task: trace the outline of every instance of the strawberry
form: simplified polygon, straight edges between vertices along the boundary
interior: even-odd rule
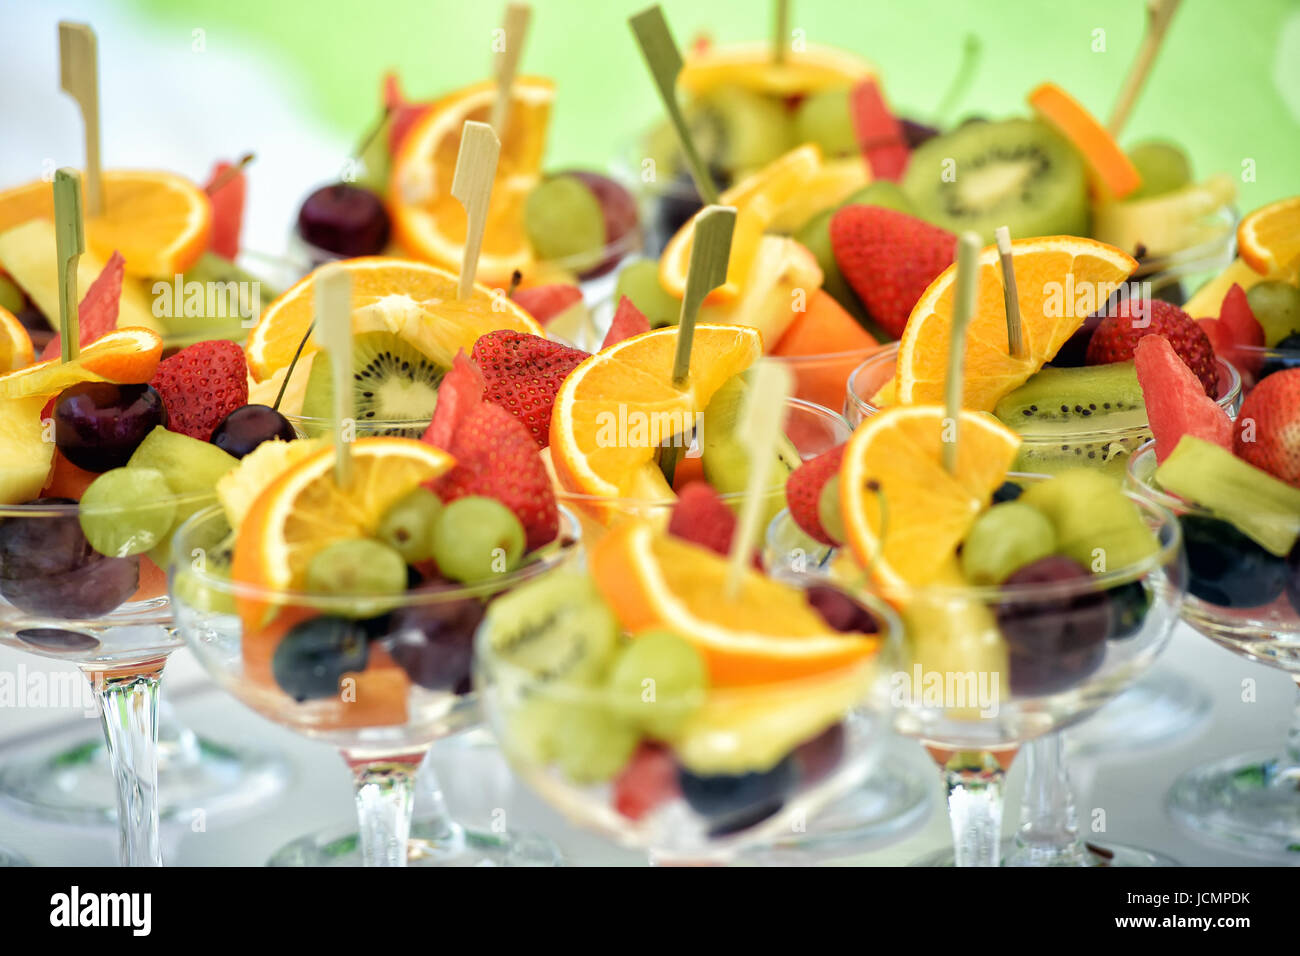
[[[531,551],[553,540],[558,533],[558,510],[551,482],[535,441],[526,428],[513,414],[484,398],[485,382],[480,369],[461,351],[457,356],[451,369],[440,384],[434,417],[421,440],[450,452],[457,464],[448,472],[431,482],[430,488],[446,503],[471,494],[495,498],[514,513],[525,529],[527,550]]]
[[[678,769],[670,751],[660,745],[641,743],[630,760],[613,782],[613,805],[619,813],[632,820],[639,820],[659,806],[679,796]]]
[[[669,534],[709,549],[721,555],[729,554],[736,523],[735,513],[722,499],[716,490],[703,481],[693,481],[683,487],[670,517],[667,529]]]
[[[873,206],[849,205],[833,214],[830,225],[832,251],[843,275],[875,320],[894,338],[901,337],[912,309],[929,284],[953,262],[956,237],[947,231],[901,212]]]
[[[1176,305],[1160,300],[1125,299],[1119,303],[1113,314],[1105,315],[1089,342],[1086,359],[1088,366],[1133,360],[1137,342],[1146,335],[1159,334],[1166,338],[1183,361],[1196,375],[1211,398],[1218,396],[1218,371],[1213,347],[1205,331]]]
[[[399,80],[395,72],[390,72],[385,75],[383,83],[383,100],[390,119],[389,134],[389,146],[390,154],[395,156],[413,125],[431,108],[431,104],[408,102],[401,90]]]
[[[209,246],[214,253],[232,262],[238,254],[247,184],[246,176],[239,170],[215,192],[209,193],[212,216],[211,236]],[[223,161],[217,163],[205,188],[207,190],[228,171],[235,168],[232,164]]]
[[[1163,462],[1185,434],[1190,434],[1231,450],[1233,439],[1233,425],[1228,413],[1206,394],[1201,382],[1179,357],[1167,339],[1157,335],[1144,337],[1136,345],[1134,362],[1139,383],[1142,389],[1151,430],[1154,437],[1157,461]]]
[[[1235,424],[1234,452],[1245,461],[1294,486],[1300,487],[1300,369],[1289,369],[1276,372],[1263,378],[1243,403]]]
[[[120,253],[115,251],[99,275],[86,291],[78,307],[79,343],[82,348],[116,328],[124,275],[124,260]],[[41,354],[41,361],[60,357],[62,347],[60,334],[56,332]]]
[[[160,393],[167,411],[167,429],[207,442],[214,428],[233,410],[248,403],[248,370],[243,351],[237,344],[225,340],[198,342],[160,362],[150,384]]]
[[[609,329],[600,347],[603,350],[628,338],[650,331],[649,321],[627,296],[623,296],[620,300]]]
[[[576,366],[588,357],[588,353],[534,335],[508,330],[499,330],[483,334],[473,345],[472,359],[481,372],[485,382],[485,399],[509,412],[526,426],[539,447],[547,447],[553,403],[561,383]]]
[[[516,290],[512,297],[516,304],[525,310],[544,326],[575,303],[582,300],[582,293],[577,286],[566,283],[554,283],[545,285],[535,286]]]
[[[819,512],[819,500],[826,482],[839,471],[845,446],[841,444],[801,464],[788,478],[786,488],[786,497],[791,516],[803,531],[823,544],[832,545],[838,544],[827,533],[821,523]]]

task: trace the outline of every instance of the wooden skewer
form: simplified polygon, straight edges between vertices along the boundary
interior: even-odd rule
[[[787,57],[787,45],[789,41],[789,0],[775,0],[774,7],[774,19],[772,43],[773,62],[777,64],[783,64]]]
[[[755,367],[737,428],[737,434],[749,451],[750,465],[748,479],[729,555],[729,566],[724,588],[724,596],[729,602],[736,599],[758,535],[762,506],[770,491],[769,484],[787,401],[793,390],[793,376],[785,364],[764,360]]]
[[[465,121],[451,190],[452,195],[465,207],[467,218],[467,230],[457,297],[463,301],[471,297],[485,229],[491,193],[499,158],[500,142],[491,125],[473,121]]]
[[[679,321],[672,382],[679,389],[685,388],[689,380],[690,359],[695,325],[700,307],[709,292],[725,283],[737,210],[732,207],[709,205],[696,216],[691,253]]]
[[[59,41],[61,86],[78,104],[82,115],[86,150],[85,183],[86,208],[90,216],[103,215],[104,204],[100,150],[100,124],[96,36],[88,24],[60,21],[59,26]]]
[[[1011,240],[1008,227],[1000,226],[995,232],[1004,284],[1004,296],[1009,352],[1013,357],[1022,358],[1027,354],[1023,340],[1023,323],[1018,301],[1018,293],[1014,268]]]
[[[1118,139],[1150,72],[1173,17],[1182,0],[1147,0],[1147,19],[1144,37],[1116,101],[1107,125],[1108,130],[1113,138]]]
[[[503,26],[505,41],[504,48],[496,54],[494,68],[497,91],[491,114],[490,125],[500,138],[504,137],[510,109],[511,91],[531,17],[531,6],[522,2],[513,2],[508,5]]]
[[[688,167],[700,196],[707,205],[718,202],[719,192],[694,143],[676,97],[676,82],[684,63],[660,7],[655,5],[630,18],[629,22],[678,139]]]
[[[78,261],[85,248],[80,175],[74,169],[62,168],[56,171],[53,186],[54,213],[56,236],[56,253],[59,288],[59,319],[61,342],[61,359],[65,364],[79,357],[79,314]]]
[[[328,353],[331,364],[333,392],[333,425],[335,450],[335,480],[340,488],[348,488],[352,480],[351,436],[346,431],[355,419],[352,367],[351,277],[341,265],[331,263],[318,270],[314,282],[315,333],[320,344]]]
[[[968,230],[959,237],[957,247],[954,305],[953,309],[949,359],[945,387],[945,428],[950,425],[952,430],[951,439],[946,434],[942,443],[943,467],[951,474],[956,472],[961,408],[963,403],[964,359],[967,330],[975,309],[977,280],[979,268],[980,240],[977,234]]]

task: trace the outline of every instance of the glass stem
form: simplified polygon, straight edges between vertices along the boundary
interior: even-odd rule
[[[1075,866],[1088,865],[1088,850],[1079,836],[1077,812],[1065,759],[1063,734],[1054,733],[1031,740],[1026,747],[1028,762],[1021,812],[1021,824],[1015,839],[1015,848],[1007,862],[1017,866]]]
[[[987,751],[960,751],[951,755],[943,765],[943,769],[955,855],[955,865],[959,867],[996,867],[1000,861],[1000,833],[1003,809],[1004,771],[996,756]]]
[[[1290,767],[1300,782],[1300,675],[1294,675],[1298,692],[1292,714],[1291,723],[1289,727],[1286,748],[1286,754]]]
[[[117,788],[117,807],[120,836],[120,861],[123,866],[161,866],[157,787],[158,689],[164,661],[157,661],[149,667],[127,672],[86,672],[94,690],[104,729],[108,755]]]
[[[359,823],[360,853],[364,866],[403,867],[407,865],[409,839],[417,773],[423,753],[385,757],[380,759],[359,758],[345,752],[344,756],[353,772],[354,791]]]
[[[165,767],[169,765],[187,767],[195,767],[201,759],[201,748],[196,733],[180,721],[175,712],[164,696],[159,701],[159,761]]]

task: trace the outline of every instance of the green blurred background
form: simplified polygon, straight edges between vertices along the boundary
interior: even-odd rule
[[[790,27],[802,30],[807,41],[845,46],[875,61],[896,111],[928,120],[955,73],[965,35],[978,35],[983,53],[973,80],[950,120],[975,112],[995,116],[1025,112],[1024,93],[1043,79],[1054,79],[1105,120],[1143,33],[1144,0],[791,0]],[[399,71],[409,96],[425,99],[489,75],[491,30],[500,22],[505,3],[465,0],[125,0],[125,6],[159,27],[206,31],[207,41],[239,46],[241,56],[272,60],[306,78],[314,110],[344,137],[358,136],[378,113],[381,75],[390,67]],[[1184,0],[1123,138],[1126,145],[1147,137],[1171,138],[1190,151],[1198,177],[1220,170],[1239,175],[1245,160],[1254,160],[1256,182],[1241,182],[1240,208],[1247,210],[1300,190],[1300,0]],[[536,0],[521,69],[554,78],[559,88],[548,148],[548,166],[605,167],[638,131],[660,116],[659,106],[625,19],[646,6],[646,0]],[[761,39],[770,34],[773,5],[763,0],[667,0],[662,4],[680,46],[702,32],[721,42]],[[1093,52],[1100,36],[1106,49]]]

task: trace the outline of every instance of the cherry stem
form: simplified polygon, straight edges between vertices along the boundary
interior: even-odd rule
[[[278,412],[282,400],[286,391],[288,383],[294,371],[308,340],[311,336],[315,326],[315,321],[313,320],[299,343],[283,380],[272,408]]]
[[[968,34],[963,43],[962,53],[958,68],[934,113],[936,125],[941,125],[948,118],[969,88],[979,62],[982,45],[976,34]]]
[[[249,152],[240,157],[235,164],[217,176],[205,189],[205,193],[210,197],[214,195],[237,177],[255,158],[255,153]]]
[[[370,147],[379,134],[384,128],[392,113],[392,107],[386,105],[378,119],[366,133],[354,154],[354,158],[360,159]]]

